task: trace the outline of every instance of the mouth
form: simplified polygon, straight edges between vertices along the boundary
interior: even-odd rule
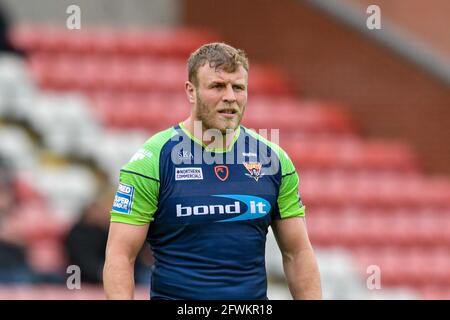
[[[234,114],[238,112],[234,109],[222,109],[218,111],[219,113],[224,114]]]
[[[224,117],[227,118],[232,118],[237,114],[237,110],[233,109],[221,109],[223,110],[218,110],[218,113]]]

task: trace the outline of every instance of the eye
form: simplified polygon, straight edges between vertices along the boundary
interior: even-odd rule
[[[245,87],[244,86],[236,85],[232,87],[234,88],[233,89],[237,91],[241,91],[245,89]]]

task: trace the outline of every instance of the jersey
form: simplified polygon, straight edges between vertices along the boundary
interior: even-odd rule
[[[267,299],[267,279],[265,265],[265,247],[268,228],[274,220],[304,216],[305,210],[298,191],[299,177],[291,160],[279,146],[265,139],[253,131],[241,126],[236,131],[233,142],[226,150],[209,149],[186,130],[183,125],[179,125],[153,135],[121,170],[119,185],[111,212],[111,221],[137,225],[150,224],[146,239],[153,251],[155,262],[151,280],[151,299]]]

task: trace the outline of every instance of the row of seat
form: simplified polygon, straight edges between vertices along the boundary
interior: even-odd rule
[[[382,206],[374,207],[363,207],[349,204],[349,205],[342,207],[332,207],[321,205],[308,205],[308,211],[311,211],[314,216],[318,216],[320,217],[333,215],[338,217],[343,216],[350,216],[354,215],[365,216],[371,216],[386,217],[390,220],[390,217],[409,217],[412,219],[416,217],[433,217],[437,219],[450,216],[450,206],[444,207],[431,207],[426,206],[422,207],[417,207],[412,210],[410,206],[390,208],[388,209]]]
[[[353,136],[335,137],[313,137],[306,139],[299,139],[294,136],[288,135],[284,135],[284,139],[280,139],[281,145],[287,151],[294,163],[298,165],[299,170],[315,167],[323,169],[342,168],[349,170],[369,169],[374,170],[394,170],[406,172],[412,172],[418,169],[418,163],[414,153],[407,145],[397,142],[379,141],[375,140],[371,141],[364,141]]]
[[[182,92],[184,83],[187,79],[187,72],[186,59],[149,57],[149,56],[132,57],[112,55],[90,55],[35,53],[30,55],[29,59],[31,70],[36,80],[43,88],[63,90],[81,90],[87,92],[100,89],[115,91],[119,90],[126,91],[157,91]],[[292,88],[278,70],[272,67],[252,64],[251,69],[251,76],[249,80],[249,92],[282,95],[293,93]]]
[[[409,286],[417,288],[426,288],[432,286],[450,288],[450,257],[448,254],[448,246],[443,246],[426,248],[420,247],[400,248],[393,246],[382,248],[358,248],[353,251],[358,260],[363,273],[368,274],[374,274],[379,271],[382,286]]]
[[[243,121],[249,128],[277,129],[290,135],[294,133],[309,132],[315,134],[323,132],[330,132],[342,134],[351,134],[355,129],[347,113],[337,107],[336,105],[324,102],[303,101],[294,99],[277,101],[276,99],[266,99],[266,103],[262,103],[262,99],[250,99]]]
[[[420,292],[422,299],[429,300],[450,300],[450,286],[447,286],[440,284],[436,285],[426,285],[422,286],[417,290]]]
[[[381,247],[391,245],[395,245],[400,247],[419,246],[450,245],[450,211],[445,214],[433,214],[426,212],[419,214],[412,212],[400,212],[388,214],[379,214],[374,211],[368,214],[364,213],[364,208],[351,211],[327,210],[311,210],[307,220],[309,232],[312,240],[316,245],[325,246],[339,245],[349,247],[368,246]]]
[[[218,37],[210,31],[195,30],[187,28],[153,29],[149,30],[141,29],[131,29],[122,28],[118,29],[103,27],[84,27],[80,30],[70,30],[56,26],[32,25],[18,25],[10,31],[10,38],[13,45],[27,52],[58,52],[108,54],[144,55],[173,56],[182,56],[186,59],[191,52],[206,42],[216,41]]]
[[[150,130],[155,130],[170,126],[186,118],[190,112],[190,106],[184,93],[178,94],[115,94],[95,93],[91,95],[93,106],[104,125],[121,128],[146,128]],[[278,103],[276,99],[270,107],[266,105],[260,105],[261,98],[249,101],[243,120],[245,126],[256,129],[278,129],[284,133],[293,132],[309,132],[313,133],[328,132],[343,134],[353,130],[349,120],[345,113],[329,108],[327,104],[314,103],[286,103],[282,101]],[[267,122],[269,114],[272,121]]]
[[[77,289],[69,290],[66,285],[35,285],[37,284],[29,285],[0,285],[0,299],[3,300],[102,300],[106,299],[104,290],[101,285],[91,285],[84,283],[81,286],[81,290]],[[135,300],[149,300],[149,289],[145,286],[140,286],[138,285],[135,290]]]
[[[340,172],[320,172],[312,170],[303,170],[300,174],[300,191],[303,196],[305,202],[312,205],[333,206],[340,206],[353,205],[370,208],[371,207],[383,207],[387,208],[408,207],[414,209],[420,207],[450,207],[450,180],[443,178],[428,179],[418,174],[404,174],[388,172],[369,172],[355,173],[339,171]]]
[[[275,99],[256,97],[249,102],[243,124],[250,128],[262,128],[268,124],[266,115],[270,114],[270,132],[279,128],[284,135],[280,140],[281,145],[287,150],[293,160],[302,169],[311,167],[330,168],[334,167],[352,169],[365,168],[378,169],[415,170],[417,166],[417,162],[411,149],[403,143],[390,143],[382,141],[376,141],[365,143],[354,136],[348,136],[344,138],[322,137],[312,134],[327,131],[342,133],[351,132],[352,128],[348,117],[341,111],[335,109],[333,105],[309,102],[302,103],[292,99]],[[149,130],[156,131],[174,124],[187,117],[190,111],[184,94],[176,95],[154,94],[111,94],[99,92],[91,96],[98,116],[106,126],[125,128],[141,127]],[[301,131],[311,133],[307,138],[297,135]],[[288,134],[295,131],[297,134]]]

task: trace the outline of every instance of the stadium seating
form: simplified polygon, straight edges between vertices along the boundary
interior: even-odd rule
[[[213,41],[217,36],[210,32],[182,28],[174,29],[159,29],[145,30],[139,29],[117,30],[113,30],[109,28],[83,28],[83,31],[78,31],[74,32],[63,28],[52,26],[30,25],[22,25],[13,29],[10,35],[11,40],[15,47],[20,48],[27,52],[36,52],[40,51],[49,52],[58,52],[108,54],[114,54],[118,53],[130,55],[175,56],[181,56],[183,58],[206,41]]]
[[[182,85],[186,78],[186,58],[191,51],[203,43],[217,37],[211,33],[188,29],[158,30],[120,30],[99,28],[73,32],[53,27],[23,26],[13,30],[11,37],[15,45],[28,53],[27,63],[10,57],[0,59],[0,118],[26,123],[27,128],[39,136],[40,144],[36,145],[23,130],[0,124],[0,152],[10,156],[20,169],[28,168],[34,173],[25,180],[38,189],[52,209],[40,211],[34,207],[25,212],[30,220],[36,219],[36,229],[22,231],[33,239],[41,239],[33,250],[30,258],[37,267],[45,271],[59,269],[65,260],[57,243],[83,206],[95,196],[98,187],[94,169],[101,168],[112,184],[116,184],[119,169],[151,134],[180,121],[190,113]],[[450,260],[447,254],[450,240],[450,180],[442,177],[429,177],[423,174],[417,155],[409,145],[401,141],[376,140],[363,138],[343,106],[329,101],[304,100],[296,96],[284,74],[274,67],[252,63],[249,102],[243,124],[253,129],[280,128],[280,144],[288,153],[299,171],[302,200],[307,206],[307,223],[312,243],[322,254],[318,255],[329,297],[345,298],[354,297],[349,291],[363,298],[381,297],[361,286],[369,265],[381,267],[383,285],[393,289],[390,297],[450,298]],[[268,247],[268,265],[278,278],[282,276],[276,247]],[[74,161],[93,161],[93,167],[78,166]],[[45,219],[55,221],[53,230],[39,222]],[[53,158],[45,160],[45,153],[51,153]]]
[[[103,290],[101,287],[85,284],[81,284],[81,290],[75,288],[70,290],[65,286],[52,285],[46,284],[42,284],[40,285],[18,285],[0,286],[0,299],[3,300],[105,300],[105,295]],[[142,286],[135,289],[135,300],[148,300],[149,295],[148,288]]]

